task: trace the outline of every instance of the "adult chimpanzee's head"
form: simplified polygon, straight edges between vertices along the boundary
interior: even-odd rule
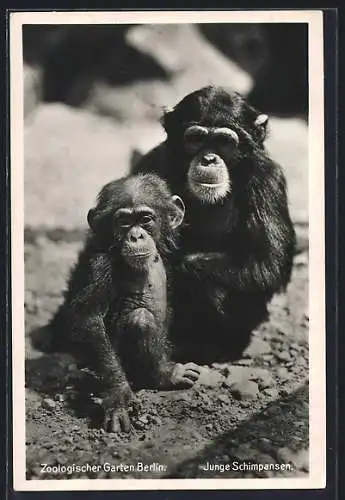
[[[125,260],[132,268],[145,268],[158,254],[163,255],[172,250],[176,244],[177,229],[183,221],[185,209],[182,199],[176,195],[171,195],[164,180],[153,174],[141,174],[134,176],[127,177],[108,183],[99,193],[97,206],[88,211],[88,223],[101,244]]]
[[[237,93],[230,93],[221,88],[213,87],[205,87],[190,94],[177,104],[175,108],[166,112],[162,119],[162,123],[167,133],[168,144],[177,159],[174,176],[180,182],[184,182],[185,186],[192,195],[202,202],[215,204],[231,194],[233,177],[243,161],[257,154],[257,151],[263,148],[263,142],[265,138],[268,119],[267,115],[259,113],[247,104],[244,98]],[[184,171],[180,171],[181,166],[177,163],[182,163]]]

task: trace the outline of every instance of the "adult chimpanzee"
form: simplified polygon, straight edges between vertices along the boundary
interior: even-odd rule
[[[199,375],[199,368],[192,363],[184,365],[173,363],[170,359],[168,331],[170,317],[167,273],[177,245],[178,229],[184,217],[184,204],[180,197],[171,195],[164,181],[151,173],[121,179],[107,184],[99,193],[97,206],[88,212],[88,221],[92,231],[72,273],[64,302],[53,319],[51,325],[50,345],[42,346],[42,350],[71,352],[81,363],[94,368],[102,378],[105,389],[103,401],[105,412],[105,426],[114,431],[119,429],[128,430],[130,423],[128,413],[129,407],[135,400],[129,380],[133,380],[136,385],[163,388],[191,387]]]
[[[175,334],[177,341],[184,341],[184,352],[188,359],[202,359],[200,347],[204,346],[205,360],[218,353],[229,359],[239,357],[249,342],[251,331],[267,318],[267,304],[274,293],[284,289],[289,282],[295,245],[295,234],[288,210],[285,177],[280,167],[269,156],[264,146],[268,117],[249,106],[243,96],[210,86],[191,93],[163,116],[162,123],[167,134],[166,140],[138,161],[134,168],[136,172],[157,172],[166,180],[172,190],[182,196],[186,204],[185,226],[181,236],[181,246],[184,256],[177,281]]]

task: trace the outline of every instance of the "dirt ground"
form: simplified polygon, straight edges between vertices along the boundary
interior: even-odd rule
[[[100,409],[96,382],[90,373],[77,370],[72,358],[60,355],[46,356],[33,350],[27,337],[26,386],[26,399],[27,479],[119,477],[269,477],[273,475],[305,475],[308,471],[308,314],[307,301],[308,279],[308,257],[305,251],[296,256],[292,281],[286,294],[275,297],[270,306],[271,315],[270,320],[253,333],[252,343],[242,359],[235,364],[222,364],[205,367],[199,384],[191,390],[164,392],[142,390],[137,394],[141,404],[140,416],[134,423],[135,430],[131,435],[106,433],[99,426]],[[27,233],[25,251],[26,298],[25,303],[27,332],[46,324],[61,300],[66,277],[80,247],[80,234],[70,234],[56,240],[52,239],[52,235]],[[163,469],[148,471],[127,471],[76,473],[41,473],[41,464],[58,465],[79,464],[134,464],[139,463],[164,465]],[[291,471],[244,471],[233,470],[222,472],[204,471],[201,466],[207,462],[220,464],[231,463],[235,461],[253,463],[292,463]]]
[[[126,173],[131,150],[134,146],[147,150],[161,140],[162,132],[157,119],[161,104],[170,104],[189,91],[205,84],[204,60],[198,62],[194,54],[203,54],[213,65],[208,73],[217,84],[233,80],[236,90],[248,91],[247,76],[207,46],[195,51],[195,44],[186,44],[180,36],[183,49],[178,53],[187,60],[188,73],[172,52],[170,38],[163,44],[158,33],[151,39],[144,37],[165,63],[169,58],[177,77],[166,84],[139,83],[123,89],[97,86],[86,109],[75,109],[60,103],[39,105],[27,119],[25,130],[25,272],[26,354],[26,454],[28,479],[164,477],[168,478],[306,476],[309,470],[308,415],[308,247],[307,181],[308,129],[306,123],[297,117],[286,119],[272,117],[268,145],[271,155],[284,166],[288,183],[290,208],[298,236],[298,252],[295,258],[293,276],[287,293],[275,297],[270,306],[270,320],[253,333],[252,343],[242,359],[232,364],[215,364],[204,368],[199,384],[191,390],[164,392],[142,390],[137,394],[141,404],[140,414],[133,422],[135,429],[131,435],[106,433],[100,427],[100,403],[97,383],[89,372],[77,370],[73,359],[67,356],[47,356],[33,350],[30,343],[30,332],[46,325],[61,301],[69,271],[83,242],[87,210],[93,205],[98,189],[106,182]],[[223,471],[204,470],[206,464],[290,464],[290,470],[240,470],[236,467]],[[113,470],[63,472],[63,466],[112,464]],[[132,465],[147,464],[150,470],[124,470],[123,464]],[[43,472],[41,463],[57,467],[57,472]],[[191,70],[189,61],[196,62]]]

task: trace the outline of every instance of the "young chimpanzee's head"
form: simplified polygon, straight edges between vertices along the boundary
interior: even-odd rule
[[[182,199],[176,195],[172,196],[164,180],[153,174],[138,174],[140,175],[126,177],[106,184],[99,194],[97,206],[88,211],[88,222],[94,234],[100,243],[116,255],[124,259],[126,263],[135,268],[145,268],[159,253],[162,257],[176,247],[176,239],[179,227],[183,221],[185,209]]]
[[[233,177],[244,159],[253,158],[263,147],[268,119],[267,115],[259,113],[247,104],[246,100],[237,93],[231,93],[221,88],[209,86],[196,91],[188,95],[172,109],[167,111],[163,116],[162,123],[165,129],[170,150],[177,159],[174,175],[177,183],[184,182],[185,186],[192,195],[201,202],[214,204],[224,199],[231,193]],[[179,171],[182,164],[184,171]]]

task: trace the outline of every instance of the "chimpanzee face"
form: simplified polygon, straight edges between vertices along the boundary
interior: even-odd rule
[[[144,267],[157,257],[157,249],[155,241],[159,240],[161,230],[159,220],[155,211],[148,206],[142,206],[121,208],[116,211],[114,215],[114,238],[124,260],[132,267]]]
[[[176,107],[165,114],[163,121],[168,137],[168,142],[183,155],[186,172],[186,184],[189,191],[198,199],[204,203],[214,204],[229,196],[232,190],[232,183],[235,170],[243,158],[252,150],[262,146],[268,119],[267,115],[259,114],[249,106],[243,98],[237,94],[230,94],[224,90],[211,87],[207,87],[191,94],[181,101]]]
[[[106,186],[101,194],[98,205],[88,212],[88,222],[94,233],[107,242],[107,246],[114,254],[119,256],[131,267],[137,269],[147,269],[166,245],[167,241],[173,238],[175,231],[183,221],[185,208],[182,200],[178,195],[171,196],[164,181],[152,175],[143,175],[117,181]]]
[[[188,185],[192,193],[203,202],[214,203],[223,198],[231,191],[231,179],[227,165],[230,165],[231,160],[235,153],[238,146],[239,140],[237,133],[232,129],[225,127],[206,127],[198,125],[192,125],[187,127],[184,133],[184,138],[185,150],[190,158],[188,174]]]

